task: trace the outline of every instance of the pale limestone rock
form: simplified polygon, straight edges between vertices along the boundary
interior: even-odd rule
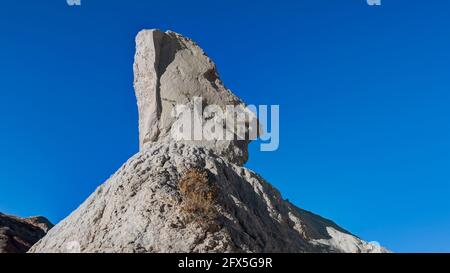
[[[368,244],[339,227],[330,221],[303,210],[282,199],[280,193],[255,173],[221,158],[212,150],[199,146],[176,143],[157,142],[152,144],[132,158],[113,175],[107,182],[102,185],[74,212],[50,231],[47,236],[32,248],[30,252],[69,252],[73,244],[79,245],[79,252],[272,252],[385,252],[385,249]],[[218,200],[216,206],[220,216],[214,221],[218,228],[207,230],[197,223],[187,221],[180,207],[182,200],[176,184],[185,171],[195,167],[207,170],[211,180],[219,189]]]
[[[134,66],[134,84],[139,110],[139,130],[141,150],[150,143],[171,137],[170,132],[175,119],[171,115],[174,106],[178,104],[191,105],[194,97],[202,97],[204,106],[217,105],[223,107],[227,105],[244,105],[244,103],[229,90],[225,87],[220,79],[215,65],[212,61],[196,43],[191,40],[171,31],[165,32],[158,30],[143,30],[136,36],[136,50]],[[214,149],[218,155],[224,156],[231,161],[240,165],[244,164],[248,160],[247,147],[249,141],[231,141],[220,140],[216,141],[195,141],[195,144],[200,145]]]
[[[242,104],[240,100],[222,85],[212,62],[194,42],[173,32],[164,33],[157,30],[144,30],[136,37],[137,47],[135,62],[135,86],[138,102],[141,151],[133,157],[102,185],[75,211],[51,230],[42,240],[32,247],[31,252],[236,252],[387,252],[384,248],[365,242],[326,219],[301,209],[282,199],[281,194],[257,174],[242,166],[247,157],[247,142],[199,142],[185,143],[173,141],[168,133],[173,123],[169,111],[174,103],[189,103],[193,95],[205,97],[205,104]],[[179,179],[186,171],[195,168],[208,171],[210,182],[218,188],[215,206],[218,216],[205,226],[199,221],[190,221],[182,207],[183,198],[178,188]]]

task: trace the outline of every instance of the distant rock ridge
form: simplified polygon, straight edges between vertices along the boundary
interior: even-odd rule
[[[134,69],[135,78],[134,85],[138,103],[140,151],[127,162],[109,179],[103,184],[75,211],[49,231],[47,235],[30,249],[31,253],[63,252],[112,253],[119,252],[136,253],[173,252],[251,252],[255,253],[290,252],[331,252],[380,253],[388,251],[377,244],[368,243],[341,228],[331,221],[299,208],[282,198],[281,194],[259,175],[242,166],[248,160],[247,141],[174,141],[169,133],[175,121],[169,112],[175,104],[190,104],[194,96],[203,97],[205,105],[216,104],[221,106],[243,104],[241,100],[222,84],[215,65],[195,42],[177,33],[157,30],[143,30],[137,35]]]
[[[44,217],[37,217],[21,218],[0,213],[0,253],[25,253],[50,230],[53,225]]]

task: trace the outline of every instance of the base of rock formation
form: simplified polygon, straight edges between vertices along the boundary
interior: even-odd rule
[[[282,199],[280,193],[258,175],[250,170],[227,161],[206,148],[178,143],[153,143],[133,157],[102,185],[74,212],[51,230],[42,240],[32,247],[31,252],[72,252],[141,253],[164,252],[245,252],[262,253],[285,252],[355,252],[359,253],[374,252],[387,252],[383,247],[365,242],[341,228],[331,221],[301,209]],[[196,179],[205,185],[203,189],[196,187],[188,195],[189,187],[180,190],[180,181],[184,181],[187,173],[202,172],[197,176],[191,176],[187,179]]]

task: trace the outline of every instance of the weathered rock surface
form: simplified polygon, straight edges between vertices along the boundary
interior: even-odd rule
[[[352,235],[328,220],[301,209],[282,199],[280,193],[255,173],[245,168],[232,163],[216,155],[213,150],[192,145],[159,142],[152,144],[132,158],[71,215],[55,227],[38,243],[32,248],[30,252],[69,252],[75,244],[80,252],[382,252],[386,250],[376,245],[367,243]],[[219,216],[205,227],[201,222],[190,221],[180,208],[183,200],[178,190],[177,183],[185,171],[194,168],[200,168],[208,171],[211,183],[219,187],[216,206]]]
[[[39,217],[21,218],[10,216],[0,213],[0,253],[26,253],[31,247],[34,244],[44,236],[53,225],[44,217]]]
[[[203,101],[203,106],[216,105],[223,107],[227,105],[243,105],[243,102],[224,86],[219,77],[216,66],[213,62],[196,43],[191,40],[171,31],[163,32],[156,30],[143,30],[136,36],[136,50],[134,66],[134,86],[138,103],[139,115],[140,146],[142,150],[147,145],[164,139],[171,138],[170,132],[175,120],[171,115],[174,105],[192,105],[194,97],[201,97]],[[193,142],[197,145],[201,145],[215,150],[218,155],[226,157],[231,161],[240,165],[244,164],[248,159],[247,146],[249,142],[244,140],[228,141],[223,140],[215,141],[204,141],[198,140]]]
[[[139,33],[136,40],[137,46],[135,61],[135,88],[138,101],[141,150],[125,164],[108,180],[102,185],[75,211],[55,227],[41,240],[31,248],[29,252],[385,252],[386,250],[378,245],[365,242],[328,220],[299,208],[281,198],[281,194],[257,174],[241,165],[247,160],[247,141],[209,141],[177,142],[171,139],[169,131],[174,121],[169,113],[174,105],[180,103],[190,103],[193,96],[202,96],[205,104],[242,104],[243,102],[223,86],[217,75],[215,65],[194,42],[173,32],[164,33],[156,30],[147,30]],[[195,198],[196,191],[191,192],[195,199],[187,200],[180,187],[186,173],[194,169],[206,172],[210,192],[200,191]],[[208,206],[207,211],[214,212],[207,217],[201,216],[201,207],[197,210],[185,210],[186,201],[197,201],[214,200],[200,205]]]

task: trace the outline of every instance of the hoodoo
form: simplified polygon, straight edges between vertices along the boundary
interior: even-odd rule
[[[299,208],[282,198],[280,193],[259,175],[242,166],[248,160],[247,141],[239,140],[205,141],[175,141],[171,136],[170,131],[175,121],[171,111],[176,104],[191,104],[194,97],[202,97],[204,105],[239,105],[244,103],[225,86],[220,79],[215,65],[195,42],[177,33],[154,30],[143,30],[137,35],[134,69],[134,85],[138,104],[140,151],[127,162],[109,179],[96,190],[78,209],[57,225],[41,240],[31,248],[30,252],[71,252],[75,243],[79,252],[255,252],[386,252],[387,250],[375,244],[365,242],[331,221]]]

